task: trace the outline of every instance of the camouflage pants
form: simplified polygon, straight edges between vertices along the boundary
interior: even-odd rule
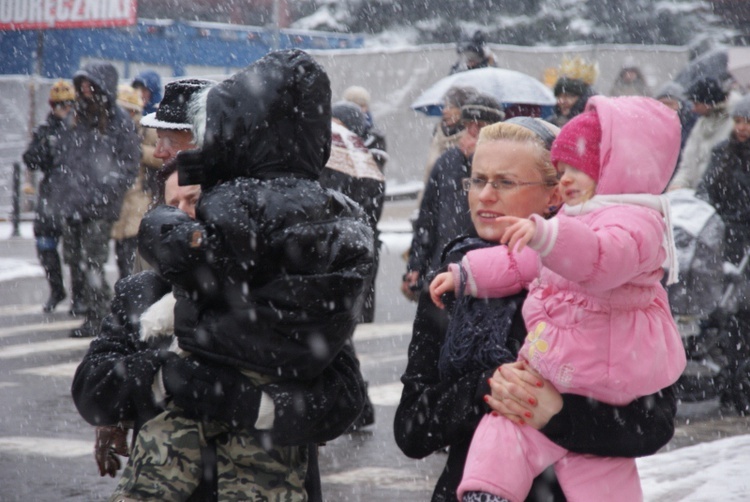
[[[203,477],[204,470],[213,467],[202,465],[201,450],[211,441],[215,442],[218,497],[220,501],[306,502],[307,496],[303,485],[307,468],[307,447],[276,447],[264,448],[258,438],[246,432],[237,432],[218,422],[203,422],[185,418],[181,410],[173,407],[147,422],[140,430],[126,467],[110,502],[129,501],[184,501],[192,494]]]

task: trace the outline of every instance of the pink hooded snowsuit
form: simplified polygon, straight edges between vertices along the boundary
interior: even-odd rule
[[[618,406],[676,383],[686,364],[683,345],[670,311],[666,292],[661,283],[665,258],[673,258],[668,206],[660,196],[673,172],[679,150],[680,126],[676,113],[651,98],[636,97],[607,98],[593,96],[585,109],[596,111],[601,126],[600,171],[595,197],[577,206],[564,206],[556,217],[549,220],[534,216],[538,229],[528,248],[512,254],[505,245],[469,252],[460,265],[468,275],[467,288],[476,297],[503,297],[526,288],[530,289],[522,311],[529,333],[518,357],[527,361],[561,392],[583,395]],[[517,426],[503,417],[486,415],[475,433],[458,493],[460,501],[465,491],[489,492],[513,501],[524,501],[534,477],[553,464],[568,501],[601,500],[631,502],[643,499],[634,459],[597,457],[566,452],[530,426]],[[453,265],[454,274],[461,272]]]

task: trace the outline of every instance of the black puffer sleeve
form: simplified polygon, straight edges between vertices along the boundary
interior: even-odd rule
[[[637,399],[625,406],[614,406],[599,402],[579,395],[563,394],[563,409],[540,431],[557,444],[576,453],[616,457],[639,457],[653,454],[669,442],[675,431],[676,399],[673,387],[668,387],[657,393]]]
[[[309,442],[320,443],[332,440],[343,434],[359,415],[364,405],[366,392],[365,385],[352,345],[346,345],[321,375],[311,381],[283,382],[265,385],[260,389],[265,393],[269,394],[274,402],[275,410],[274,424],[271,433],[275,443],[281,445],[294,445]]]
[[[36,127],[33,133],[31,141],[23,154],[22,158],[27,167],[32,170],[40,170],[47,173],[53,166],[52,155],[49,140],[49,135],[53,133],[53,129],[49,124],[45,123]]]
[[[170,286],[150,270],[126,278],[117,282],[115,286],[115,296],[110,313],[102,323],[99,335],[92,341],[88,351],[76,370],[72,386],[72,395],[78,411],[85,420],[94,425],[110,425],[125,421],[141,422],[156,414],[158,408],[154,402],[151,389],[154,377],[164,359],[164,351],[139,340],[139,317],[148,307],[171,290]]]

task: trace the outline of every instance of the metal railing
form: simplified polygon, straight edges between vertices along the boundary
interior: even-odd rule
[[[13,162],[12,187],[12,210],[11,214],[12,230],[11,237],[20,237],[21,204],[21,166],[19,162]]]

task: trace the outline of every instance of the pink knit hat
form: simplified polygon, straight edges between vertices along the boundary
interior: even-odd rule
[[[602,131],[598,116],[595,111],[587,111],[576,116],[562,127],[551,148],[551,160],[556,169],[559,162],[563,162],[585,173],[598,183],[601,168],[600,157],[600,145],[602,137]]]

